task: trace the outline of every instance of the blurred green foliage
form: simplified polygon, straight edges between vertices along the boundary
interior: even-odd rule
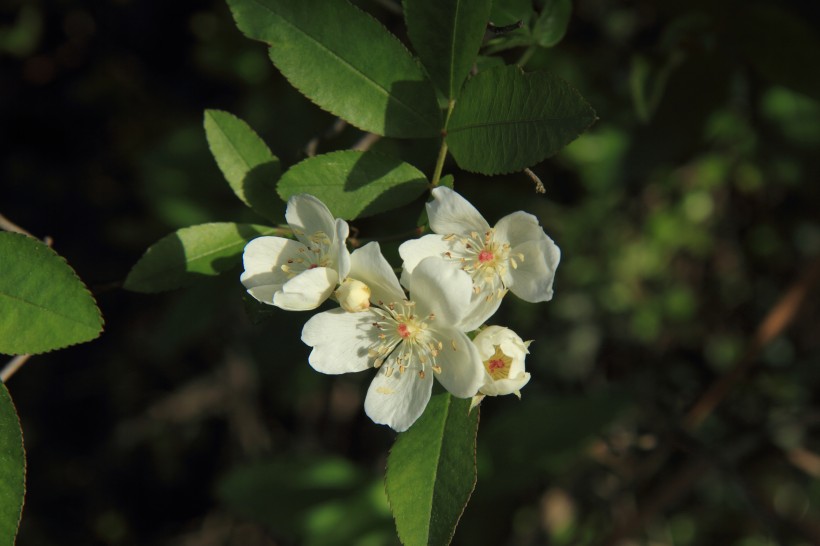
[[[795,320],[764,347],[753,348],[755,331],[794,283],[805,277],[820,255],[819,168],[820,108],[815,69],[820,19],[810,2],[674,2],[575,0],[565,38],[553,48],[502,48],[503,60],[549,70],[570,81],[599,112],[597,125],[555,157],[533,168],[548,190],[540,197],[524,174],[480,178],[447,165],[457,187],[491,222],[516,209],[534,213],[563,250],[554,301],[538,307],[508,298],[495,321],[534,341],[527,367],[533,376],[521,399],[485,399],[479,429],[479,481],[455,537],[455,544],[615,544],[619,528],[630,527],[621,544],[807,545],[820,542],[820,485],[818,300],[815,281],[806,281]],[[286,167],[300,161],[313,138],[320,152],[349,148],[363,135],[313,106],[276,73],[261,46],[242,38],[223,2],[66,2],[9,2],[0,9],[0,212],[38,236],[52,235],[55,247],[91,286],[107,319],[106,334],[95,343],[35,358],[9,382],[26,436],[29,484],[18,544],[328,544],[336,532],[344,544],[392,544],[395,539],[379,483],[393,434],[367,420],[361,409],[367,374],[330,378],[312,372],[299,337],[303,317],[280,312],[254,325],[245,312],[237,271],[170,294],[145,297],[114,289],[148,245],[177,228],[202,222],[259,222],[232,193],[210,155],[201,122],[204,108],[226,109],[250,123]],[[750,365],[697,430],[682,427],[684,416],[718,379],[747,358]],[[416,227],[421,199],[411,207],[354,222],[360,239],[407,233]],[[383,139],[375,147],[431,172],[436,143]],[[403,37],[401,18],[393,1],[360,0],[360,5]],[[509,14],[521,13],[521,2],[510,2]]]

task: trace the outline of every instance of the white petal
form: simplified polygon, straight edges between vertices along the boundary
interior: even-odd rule
[[[288,276],[280,267],[286,263],[288,258],[298,255],[299,249],[304,249],[304,245],[293,240],[277,237],[266,236],[254,239],[246,245],[243,255],[244,270],[240,277],[241,281],[251,295],[258,300],[265,303],[273,304],[273,295],[288,281]]]
[[[545,235],[539,240],[526,242],[515,247],[511,251],[512,258],[518,254],[524,254],[524,261],[517,260],[517,269],[509,268],[509,286],[511,291],[523,300],[534,303],[551,300],[553,293],[553,283],[556,270],[560,260],[560,249]]]
[[[306,237],[320,231],[332,238],[336,231],[334,218],[325,204],[315,197],[308,194],[297,194],[289,198],[286,210],[286,221],[294,231],[297,238],[306,244],[310,244]]]
[[[408,277],[408,286],[410,293],[410,298],[417,303],[417,311],[420,316],[426,316],[431,312],[435,314],[435,322],[451,327],[459,324],[468,312],[472,294],[472,281],[468,274],[453,264],[439,258],[432,257],[423,259]]]
[[[403,261],[403,268],[407,273],[411,273],[418,263],[425,258],[433,256],[445,258],[444,254],[451,250],[452,242],[443,241],[443,235],[431,234],[417,239],[409,240],[399,246],[399,253]]]
[[[501,396],[516,393],[528,383],[531,377],[529,373],[523,372],[517,376],[505,379],[494,380],[488,375],[489,380],[480,390],[482,394],[493,396]]]
[[[346,240],[349,234],[349,226],[343,219],[335,219],[335,236],[333,254],[333,261],[336,265],[336,269],[340,280],[345,279],[348,275],[350,268],[350,254],[346,245]]]
[[[371,290],[371,301],[376,302],[382,301],[386,304],[403,301],[406,297],[391,266],[381,254],[379,244],[375,242],[371,242],[351,253],[349,276],[368,285]]]
[[[361,371],[370,367],[372,359],[368,357],[368,348],[379,342],[378,331],[371,325],[379,318],[371,310],[357,313],[350,313],[338,308],[314,315],[303,327],[301,338],[304,343],[314,348],[309,357],[309,364],[319,372],[329,374],[338,374]]]
[[[443,348],[436,358],[436,364],[441,367],[441,373],[436,374],[437,379],[445,388],[456,397],[467,398],[475,395],[484,382],[485,369],[476,347],[464,333],[453,330],[443,333]]]
[[[338,275],[335,270],[324,267],[318,267],[300,273],[286,282],[278,292],[274,295],[273,304],[281,309],[298,311],[315,309],[330,296],[338,282]]]
[[[534,215],[522,211],[518,211],[501,218],[496,224],[494,228],[496,233],[495,237],[497,241],[509,243],[512,248],[527,241],[543,239],[545,234],[537,219]]]
[[[466,312],[464,313],[462,318],[456,326],[461,330],[467,332],[477,329],[487,321],[497,311],[501,304],[502,298],[495,297],[488,300],[486,291],[478,294],[472,294],[471,300]]]
[[[387,376],[389,360],[379,371],[369,387],[365,401],[365,412],[374,422],[388,425],[399,433],[407,430],[418,418],[423,412],[430,399],[433,379],[433,373],[426,373],[422,379],[416,371],[406,370],[403,374],[396,368],[392,368],[392,374]]]
[[[484,233],[489,229],[489,225],[479,212],[465,199],[457,193],[445,187],[441,186],[434,189],[432,193],[434,200],[426,204],[431,229],[436,233],[444,235],[451,234],[468,234],[474,231]]]

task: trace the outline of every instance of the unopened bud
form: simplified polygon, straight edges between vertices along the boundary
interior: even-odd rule
[[[370,299],[371,291],[369,287],[364,283],[354,279],[347,278],[336,291],[335,294],[341,307],[348,312],[358,312],[366,310],[370,307]]]

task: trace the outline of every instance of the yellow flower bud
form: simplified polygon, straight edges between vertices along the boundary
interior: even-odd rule
[[[371,291],[369,287],[364,283],[354,279],[348,278],[340,285],[335,294],[341,307],[348,312],[358,312],[366,310],[370,307],[370,299]]]

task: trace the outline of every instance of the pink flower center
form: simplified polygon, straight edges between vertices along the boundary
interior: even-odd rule
[[[403,339],[407,339],[411,334],[408,327],[406,323],[400,323],[397,328],[397,330],[399,334]]]
[[[494,259],[494,253],[488,250],[483,250],[479,253],[478,258],[479,262],[484,263],[488,262]]]
[[[488,363],[488,369],[491,374],[496,371],[500,369],[504,368],[505,364],[503,360],[499,359],[495,359],[497,360],[490,360]]]
[[[313,269],[318,267],[318,264],[312,264],[307,268],[309,269]]]

